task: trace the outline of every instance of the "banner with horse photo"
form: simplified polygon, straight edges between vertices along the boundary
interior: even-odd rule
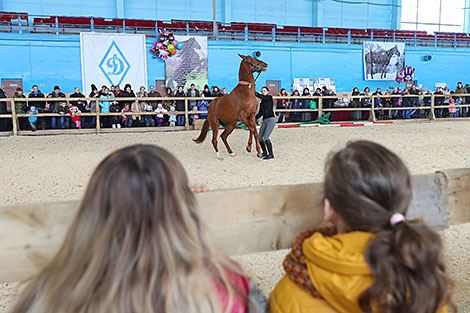
[[[185,90],[189,89],[191,83],[195,83],[196,89],[203,90],[204,85],[208,84],[208,60],[207,37],[197,36],[176,36],[179,42],[183,43],[183,48],[180,50],[173,56],[165,61],[166,73],[166,86],[172,88],[173,91],[179,86],[183,86]]]
[[[364,69],[365,80],[378,80],[391,81],[396,79],[397,73],[401,71],[405,64],[405,43],[381,42],[364,42],[363,47]]]

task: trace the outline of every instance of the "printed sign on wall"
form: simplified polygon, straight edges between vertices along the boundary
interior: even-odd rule
[[[140,86],[147,86],[147,67],[145,39],[145,35],[109,34],[81,33],[80,38],[81,50],[82,82],[85,95],[88,96],[91,91],[91,84],[95,84],[100,89],[102,85],[111,86],[120,85],[121,89],[124,89],[124,85],[128,83],[132,86],[133,90],[138,90]]]
[[[398,72],[402,70],[405,64],[405,43],[383,42],[364,42],[363,46],[364,68],[364,72],[365,80],[395,80]]]

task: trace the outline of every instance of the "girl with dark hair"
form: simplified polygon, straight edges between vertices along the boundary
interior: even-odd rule
[[[311,100],[312,99],[304,99],[302,100],[301,109],[309,109],[309,104]],[[308,121],[310,116],[310,112],[305,112],[301,113],[301,117],[302,115],[301,121],[306,122],[304,121]],[[304,97],[308,97],[311,96],[310,92],[308,88],[304,88],[302,96]]]
[[[395,154],[381,145],[367,141],[349,142],[346,147],[330,157],[325,167],[324,198],[324,221],[331,223],[335,226],[305,231],[294,240],[292,251],[285,259],[284,266],[287,274],[279,283],[271,295],[270,304],[270,313],[286,312],[293,313],[306,312],[379,313],[433,313],[456,312],[451,296],[450,283],[446,271],[440,236],[420,220],[407,220],[405,216],[410,205],[412,190],[409,172],[402,160]]]
[[[153,313],[248,313],[253,306],[261,313],[266,312],[262,297],[253,282],[242,273],[240,267],[213,247],[207,237],[204,222],[199,216],[195,197],[188,184],[188,179],[182,164],[169,152],[159,147],[148,145],[134,145],[114,152],[101,162],[93,173],[77,214],[69,228],[61,248],[43,270],[31,280],[20,296],[11,313],[43,313],[56,312],[79,313],[103,312],[124,313]]]
[[[292,98],[290,102],[290,109],[297,110],[301,108],[301,102],[300,98]],[[297,112],[293,112],[290,114],[291,118],[290,121],[293,122],[297,122],[301,121],[300,114],[302,113]],[[300,94],[298,90],[294,90],[292,94],[292,96],[300,96]]]
[[[289,105],[289,99],[280,99],[277,101],[277,105],[276,108],[279,109],[288,109]],[[284,122],[284,117],[286,114],[286,112],[275,113],[279,116],[278,123],[280,123]],[[279,96],[288,96],[287,92],[286,92],[285,88],[282,88],[279,94]]]
[[[351,120],[353,121],[357,121],[361,119],[361,111],[351,111]],[[360,98],[352,98],[351,101],[351,106],[354,108],[359,108],[361,107],[360,102]],[[351,95],[352,96],[359,96],[360,94],[359,89],[356,87],[355,86]]]
[[[272,97],[269,93],[269,90],[266,86],[261,88],[261,93],[256,92],[256,97],[260,98],[261,100],[259,111],[256,116],[256,120],[263,116],[263,121],[259,133],[259,140],[263,153],[257,156],[266,160],[274,158],[272,144],[269,138],[275,126],[275,120],[273,108],[274,106]]]

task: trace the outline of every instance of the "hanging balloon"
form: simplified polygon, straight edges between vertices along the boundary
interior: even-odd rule
[[[176,39],[172,41],[171,44],[176,47],[177,47],[178,43],[178,42]]]
[[[167,38],[168,36],[168,39],[170,42],[174,40],[175,40],[175,38],[172,32],[169,32]]]
[[[167,47],[167,49],[171,54],[174,50],[175,52],[175,46],[171,44],[170,43]]]
[[[183,43],[182,42],[178,42],[177,47],[178,50],[181,50],[183,47]]]
[[[175,55],[176,54],[176,50],[177,49],[173,50],[169,53],[171,53],[171,55]]]

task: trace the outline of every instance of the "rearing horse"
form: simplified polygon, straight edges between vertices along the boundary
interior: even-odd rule
[[[256,127],[256,120],[255,116],[258,109],[258,101],[255,95],[255,80],[253,76],[254,71],[260,73],[266,71],[269,66],[265,63],[250,56],[239,55],[242,59],[239,71],[239,83],[228,95],[215,99],[210,103],[208,111],[208,117],[204,123],[200,134],[198,138],[193,140],[197,143],[202,143],[206,137],[210,127],[212,130],[212,143],[218,159],[222,158],[217,146],[217,139],[219,124],[223,124],[224,130],[221,137],[230,156],[235,156],[226,139],[236,127],[237,122],[242,122],[249,130],[249,138],[246,150],[251,153],[252,142],[252,138],[255,137],[256,148],[258,155],[261,155],[261,148],[259,142],[258,133]]]

